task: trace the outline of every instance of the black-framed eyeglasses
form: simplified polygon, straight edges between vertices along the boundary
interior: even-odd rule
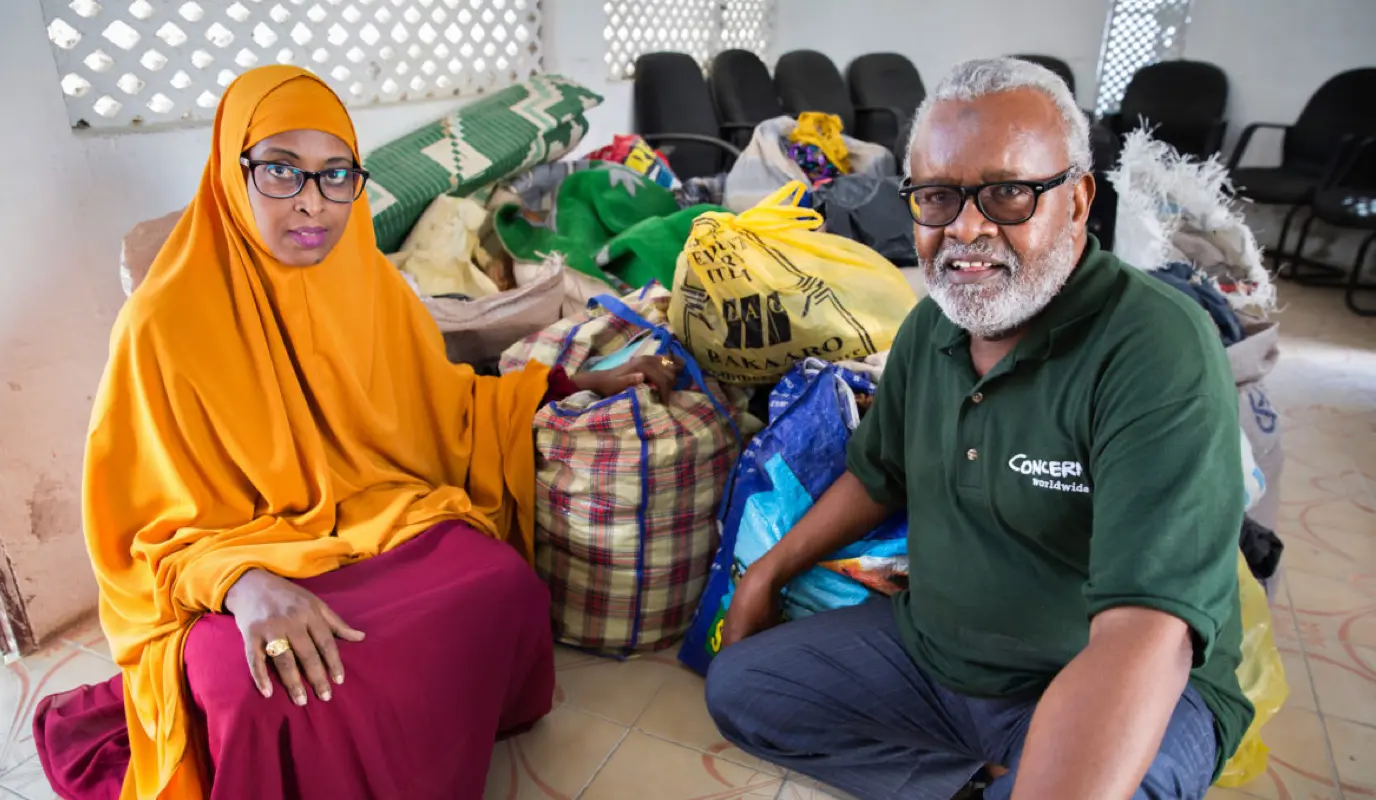
[[[1043,181],[1000,181],[971,186],[937,184],[905,185],[898,191],[905,200],[913,220],[918,224],[929,227],[943,227],[955,221],[962,212],[967,199],[973,197],[977,208],[989,221],[1001,225],[1014,225],[1026,222],[1034,215],[1041,195],[1067,182],[1075,171],[1069,170]]]
[[[314,180],[321,195],[328,201],[339,203],[352,203],[362,194],[369,175],[368,171],[355,167],[337,167],[315,172],[303,170],[281,162],[254,160],[241,156],[240,163],[248,168],[255,186],[260,193],[273,199],[287,199],[297,196],[303,189],[307,180]]]

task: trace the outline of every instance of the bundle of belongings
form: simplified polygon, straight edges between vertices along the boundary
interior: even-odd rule
[[[538,261],[544,253],[561,252],[568,267],[595,281],[605,291],[620,294],[657,282],[668,287],[673,281],[676,262],[695,218],[702,213],[723,208],[705,205],[681,209],[674,193],[649,178],[622,165],[596,161],[587,168],[573,171],[554,183],[545,194],[527,194],[518,201],[504,204],[495,212],[494,227],[503,247],[518,261]]]
[[[807,111],[798,120],[783,116],[757,125],[751,141],[726,176],[724,205],[732,211],[739,213],[758,205],[781,187],[795,181],[803,182],[810,190],[818,182],[846,175],[859,175],[878,178],[892,177],[896,171],[894,156],[888,148],[854,139],[843,134],[839,117]]]
[[[551,588],[554,636],[566,644],[616,654],[670,646],[682,636],[698,604],[717,545],[716,511],[742,442],[744,394],[705,376],[666,327],[669,292],[657,284],[620,300],[608,296],[594,300],[594,308],[514,345],[502,358],[502,373],[519,371],[531,360],[562,368],[568,373],[611,368],[639,355],[674,356],[685,364],[681,382],[670,398],[659,397],[646,385],[607,399],[583,392],[543,408],[535,419],[536,475],[536,569]]]
[[[1249,564],[1269,594],[1273,592],[1282,546],[1274,532],[1280,503],[1279,488],[1284,459],[1278,414],[1270,400],[1263,380],[1279,358],[1277,323],[1266,318],[1275,305],[1275,289],[1262,261],[1261,251],[1234,200],[1225,167],[1214,158],[1201,162],[1188,159],[1141,129],[1126,136],[1118,166],[1108,175],[1119,195],[1114,251],[1118,256],[1190,296],[1210,315],[1225,346],[1236,382],[1245,458],[1255,459],[1265,491],[1251,506],[1239,540]]]
[[[899,326],[918,300],[902,273],[871,248],[820,229],[824,220],[817,211],[800,207],[807,186],[793,181],[745,213],[707,212],[697,216],[678,261],[669,316],[675,332],[708,373],[727,383],[757,386],[777,383],[799,362],[813,357],[831,361],[857,360],[888,350]]]
[[[736,584],[746,569],[779,542],[846,470],[846,446],[873,398],[877,385],[870,377],[814,358],[797,364],[769,396],[769,425],[754,439],[738,462],[721,516],[721,542],[702,601],[678,655],[683,663],[703,675],[721,647],[721,627]],[[895,594],[907,586],[907,516],[901,512],[859,541],[835,553],[825,561],[792,581],[783,592],[783,618],[797,619],[823,611],[859,604],[875,597]]]
[[[679,185],[679,180],[672,170],[665,156],[652,148],[642,137],[633,135],[619,135],[614,137],[612,144],[588,154],[587,158],[592,161],[601,161],[619,164],[649,179],[663,188],[672,190]]]

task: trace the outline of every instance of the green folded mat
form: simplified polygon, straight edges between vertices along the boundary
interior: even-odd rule
[[[414,224],[435,197],[444,194],[467,196],[541,163],[557,160],[579,145],[589,126],[584,113],[602,103],[603,97],[561,76],[540,74],[475,101],[430,124],[374,150],[365,156],[363,166],[372,174],[367,187],[379,249],[389,254],[398,250]]]

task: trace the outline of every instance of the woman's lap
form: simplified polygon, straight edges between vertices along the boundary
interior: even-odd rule
[[[249,675],[242,639],[232,617],[207,614],[192,629],[184,655],[188,685],[205,724],[213,773],[213,799],[247,797],[480,797],[495,733],[533,722],[550,710],[554,681],[547,589],[511,548],[459,525],[444,525],[383,556],[301,582],[367,637],[359,644],[339,642],[346,678],[327,703],[312,695],[304,709],[293,705],[275,677],[272,698],[259,696]]]

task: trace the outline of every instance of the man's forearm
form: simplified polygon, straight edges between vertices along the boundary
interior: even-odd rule
[[[855,542],[884,522],[894,510],[875,502],[861,483],[852,473],[845,472],[793,529],[763,557],[751,566],[750,570],[768,574],[775,589],[780,589],[795,577],[809,569],[837,550]]]
[[[1164,734],[1187,683],[1192,659],[1188,628],[1179,619],[1144,608],[1119,608],[1101,613],[1092,623],[1090,644],[1055,677],[1036,707],[1021,759],[1013,795],[1014,800],[1114,800],[1130,798],[1141,782],[1161,746]]]

